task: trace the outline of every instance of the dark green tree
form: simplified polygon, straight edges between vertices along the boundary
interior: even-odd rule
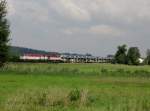
[[[129,49],[127,55],[127,63],[130,65],[138,65],[139,63],[139,58],[141,57],[140,52],[138,47],[132,47],[130,48]]]
[[[147,50],[147,51],[146,64],[150,65],[150,49]]]
[[[122,64],[126,64],[126,58],[127,46],[125,45],[121,45],[123,46],[118,46],[118,50],[115,55],[115,63]]]
[[[6,0],[0,0],[0,66],[1,68],[8,59],[8,52],[9,48],[8,44],[9,40],[9,34],[10,34],[8,21],[6,17],[7,12],[6,5],[7,5]]]

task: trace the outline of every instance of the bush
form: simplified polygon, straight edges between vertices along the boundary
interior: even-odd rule
[[[73,90],[69,93],[69,97],[68,95],[70,101],[73,102],[78,101],[80,99],[81,95],[79,90],[77,89]]]
[[[102,68],[101,70],[102,74],[108,73],[108,69],[106,69]]]

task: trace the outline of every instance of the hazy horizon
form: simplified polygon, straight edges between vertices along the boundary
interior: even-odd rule
[[[19,46],[36,49],[44,50],[49,51],[61,52],[82,53],[80,54],[90,53],[97,56],[105,56],[108,54],[114,54],[117,49],[117,45],[127,44],[128,47],[135,46],[139,47],[141,51],[142,55],[144,55],[147,49],[150,48],[150,35],[149,31],[150,25],[150,1],[146,0],[113,0],[52,0],[8,0],[8,18],[10,22],[11,26],[11,44],[15,46]]]

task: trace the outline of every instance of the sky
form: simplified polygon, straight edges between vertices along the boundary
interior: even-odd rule
[[[7,0],[8,4],[8,18],[10,23],[11,35],[11,41],[10,41],[12,45],[44,50],[49,51],[63,52],[82,53],[82,54],[89,53],[99,56],[105,56],[108,54],[114,54],[117,49],[118,45],[126,44],[129,46],[127,47],[138,46],[140,49],[143,56],[145,53],[146,49],[150,48],[150,4],[150,0]]]

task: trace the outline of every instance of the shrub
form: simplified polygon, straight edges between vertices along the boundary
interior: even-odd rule
[[[101,72],[105,74],[106,73],[108,73],[108,69],[106,69],[102,68],[101,71]]]
[[[69,93],[69,97],[68,95],[70,101],[73,102],[78,101],[79,100],[81,95],[79,90],[77,89],[73,90]]]

